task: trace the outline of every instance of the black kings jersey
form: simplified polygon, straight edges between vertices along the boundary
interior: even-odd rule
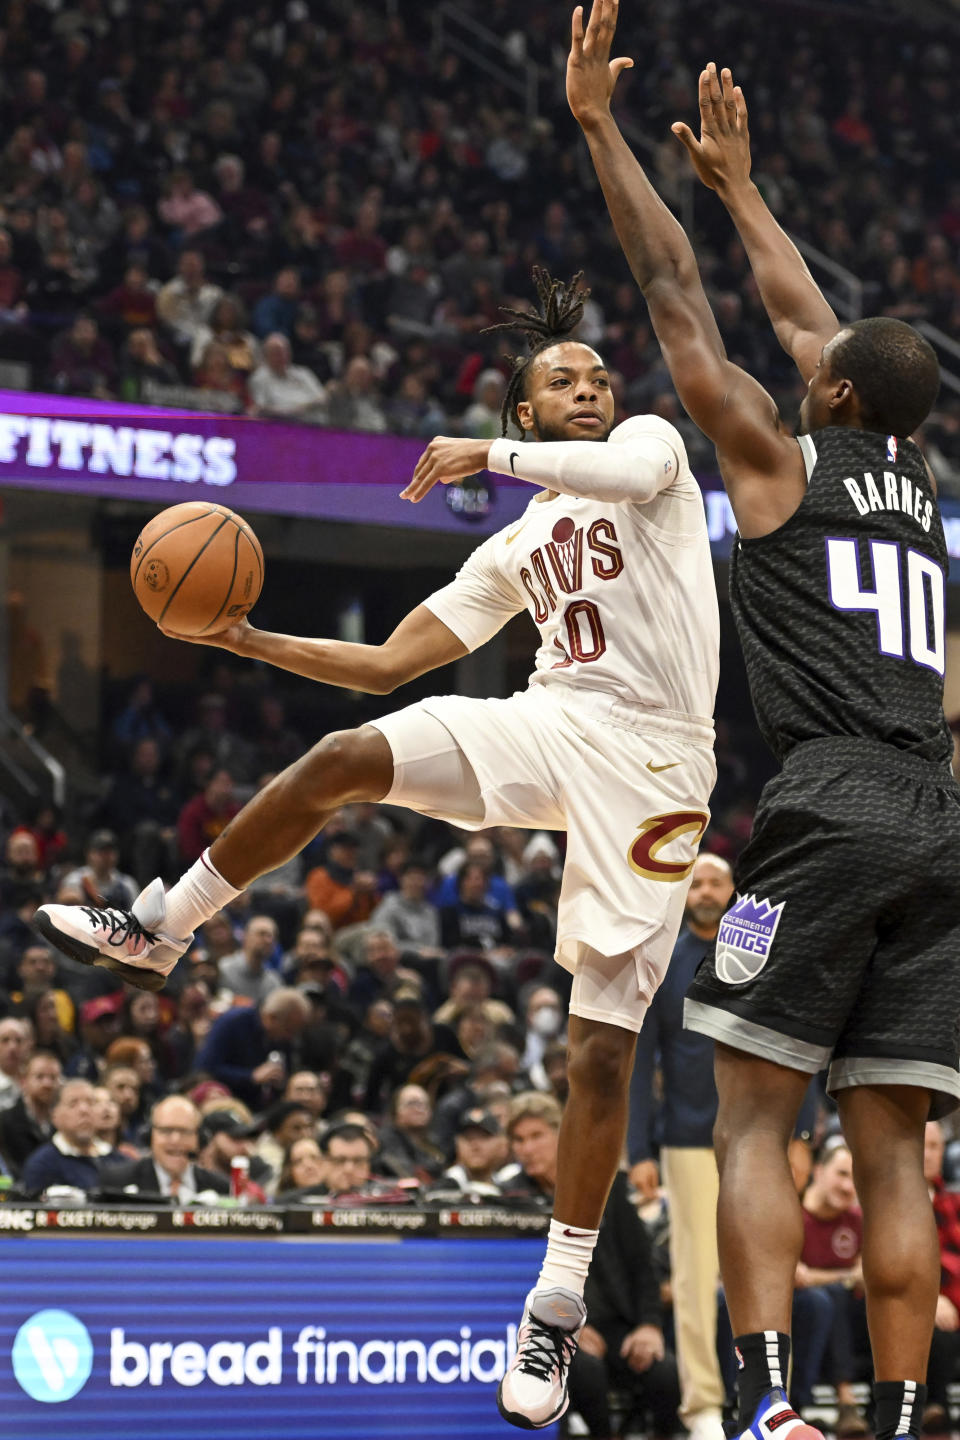
[[[735,543],[730,572],[730,599],[744,655],[753,703],[764,738],[781,761],[797,743],[839,735],[880,741],[935,762],[949,763],[953,748],[942,705],[945,658],[945,589],[948,561],[942,524],[921,453],[911,441],[839,426],[798,438],[808,473],[808,491],[794,515],[773,534]]]

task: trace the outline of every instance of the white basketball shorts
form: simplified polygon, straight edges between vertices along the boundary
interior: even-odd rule
[[[639,1031],[648,1003],[664,975],[679,928],[697,847],[709,820],[708,801],[716,778],[712,722],[643,708],[598,691],[574,691],[558,685],[535,685],[506,699],[432,697],[372,723],[390,743],[395,767],[394,783],[384,800],[474,831],[496,825],[567,831],[567,850],[560,895],[555,959],[574,975],[570,1012]],[[451,752],[451,738],[474,774],[465,773],[461,764],[431,765],[432,757]]]

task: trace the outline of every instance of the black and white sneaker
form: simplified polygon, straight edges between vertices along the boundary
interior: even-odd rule
[[[193,939],[192,935],[180,939],[163,934],[162,928],[165,918],[165,893],[162,879],[157,878],[144,889],[129,910],[78,905],[49,904],[38,908],[33,923],[43,937],[71,958],[84,964],[101,967],[140,989],[158,991],[162,989],[168,976]]]
[[[498,1388],[497,1403],[502,1417],[515,1426],[526,1429],[542,1428],[561,1418],[568,1406],[567,1386],[569,1366],[578,1348],[578,1338],[587,1318],[583,1299],[573,1291],[557,1287],[546,1290],[534,1290],[528,1295],[518,1333],[517,1350]]]

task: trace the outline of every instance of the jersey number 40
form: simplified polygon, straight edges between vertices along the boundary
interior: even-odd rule
[[[830,601],[836,609],[844,611],[873,611],[876,617],[879,650],[884,655],[907,658],[907,645],[911,661],[944,675],[945,667],[945,578],[942,570],[930,557],[912,549],[907,549],[903,566],[900,544],[888,541],[869,541],[874,589],[862,587],[857,540],[831,537],[825,541]]]

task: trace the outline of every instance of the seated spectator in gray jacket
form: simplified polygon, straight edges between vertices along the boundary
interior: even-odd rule
[[[255,915],[246,923],[241,949],[222,959],[219,966],[220,986],[256,1004],[283,984],[276,970],[267,968],[267,963],[275,951],[278,934],[276,922],[267,915]]]
[[[372,927],[388,931],[401,949],[415,951],[425,958],[432,958],[440,953],[440,921],[438,908],[425,897],[430,879],[430,870],[421,862],[411,860],[402,868],[398,889],[387,894],[372,914],[370,921]]]
[[[93,832],[88,840],[85,855],[86,864],[69,872],[61,883],[68,887],[79,887],[91,904],[125,908],[132,904],[138,893],[138,883],[133,877],[118,870],[119,844],[116,834],[110,830],[102,828]]]
[[[310,422],[322,424],[326,417],[326,393],[323,386],[311,370],[304,366],[291,365],[291,344],[284,334],[273,333],[264,340],[262,348],[262,362],[253,372],[250,379],[249,390],[252,402],[251,413],[258,416]]]
[[[19,1187],[29,1195],[38,1195],[54,1186],[68,1186],[85,1191],[97,1189],[101,1182],[101,1162],[122,1159],[106,1142],[96,1138],[95,1089],[88,1081],[77,1079],[65,1082],[52,1113],[55,1130],[51,1140],[34,1151],[25,1162]]]

